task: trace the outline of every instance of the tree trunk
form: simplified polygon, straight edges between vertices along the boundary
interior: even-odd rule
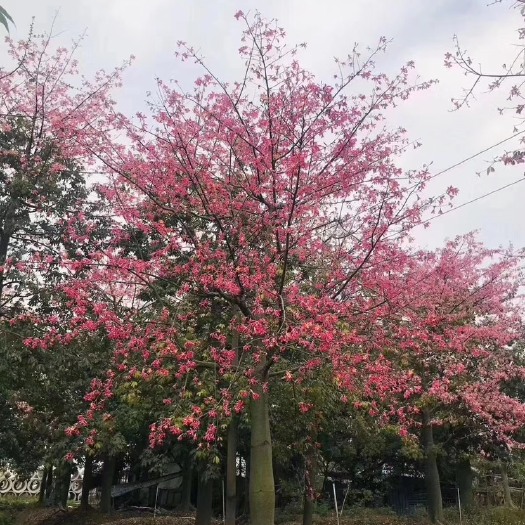
[[[237,420],[234,416],[228,428],[227,443],[226,474],[226,483],[225,522],[224,520],[225,525],[235,525],[236,519],[237,493],[237,443],[238,439],[237,424]]]
[[[210,525],[212,518],[212,508],[213,486],[212,480],[201,473],[199,473],[198,478],[197,507],[195,525]]]
[[[471,509],[473,505],[473,490],[474,472],[471,467],[470,460],[468,457],[457,464],[456,470],[456,478],[459,491],[460,500],[462,509],[467,510]]]
[[[315,446],[315,441],[316,437],[313,438],[314,443],[310,443],[305,455],[305,485],[303,505],[303,519],[302,521],[303,525],[312,525],[316,501],[316,490],[317,462]]]
[[[52,503],[61,508],[67,508],[72,468],[68,462],[62,461],[57,466],[54,478],[54,485],[52,491]]]
[[[259,379],[259,384],[254,388],[254,392],[260,397],[256,400],[252,399],[250,407],[251,431],[250,481],[249,492],[250,518],[251,525],[274,525],[275,505],[275,491],[272,456],[272,447],[269,416],[268,396],[263,390],[262,384],[267,378]]]
[[[102,471],[101,491],[100,510],[104,513],[110,513],[112,509],[112,499],[111,492],[116,465],[115,457],[107,456],[104,460]]]
[[[62,469],[61,478],[59,500],[59,504],[62,508],[67,509],[69,497],[69,490],[71,481],[71,477],[73,470],[72,466],[69,462],[65,462]]]
[[[243,484],[243,510],[242,512],[244,516],[248,516],[250,512],[249,496],[250,490],[250,478],[251,474],[250,461],[250,456],[244,458],[245,464],[245,476]]]
[[[504,506],[507,507],[514,508],[515,506],[512,499],[508,477],[507,468],[504,462],[500,460],[499,466],[502,478],[503,493],[504,499]]]
[[[0,236],[0,266],[4,266],[6,262],[7,258],[8,249],[10,241],[10,235],[3,233]],[[3,292],[4,284],[4,275],[2,271],[0,274],[0,304],[2,301]],[[3,312],[0,311],[0,318],[4,317],[2,316]],[[6,219],[3,225],[5,230],[5,226]]]
[[[93,456],[87,454],[85,458],[85,462],[83,478],[80,505],[81,510],[87,510],[90,508],[89,503],[89,493],[92,487],[93,481]]]
[[[181,490],[181,500],[179,508],[183,511],[189,511],[191,506],[192,485],[193,475],[193,467],[191,459],[190,454],[184,459],[183,470],[184,468],[183,474]]]
[[[303,512],[302,525],[312,525],[313,521],[313,517],[315,508],[315,500],[309,497],[310,496],[305,492],[303,503]]]
[[[430,414],[426,409],[423,412],[422,437],[422,442],[424,449],[425,479],[427,495],[427,506],[430,519],[434,523],[438,523],[443,522],[443,508],[439,473],[437,465],[437,454],[433,436],[433,431]]]
[[[53,488],[53,470],[54,468],[52,464],[48,467],[48,473],[46,483],[45,494],[45,498],[48,502],[51,500]]]
[[[48,467],[44,467],[42,474],[42,477],[40,486],[38,502],[39,506],[45,505],[44,504],[45,500],[46,488],[48,473]]]
[[[225,502],[225,508],[224,525],[235,525],[236,520],[237,500],[237,458],[238,436],[238,421],[234,414],[228,427],[227,442],[226,473]],[[232,364],[234,367],[238,365],[239,345],[239,332],[234,328],[231,339],[231,346],[235,353],[235,357]],[[235,320],[239,320],[238,313]]]

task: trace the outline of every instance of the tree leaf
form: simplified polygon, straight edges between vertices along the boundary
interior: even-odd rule
[[[13,23],[14,25],[14,21],[7,11],[1,6],[0,7],[0,23],[3,24],[7,31],[9,32],[9,22]]]

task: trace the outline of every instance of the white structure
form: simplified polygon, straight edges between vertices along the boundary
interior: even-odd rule
[[[17,477],[17,475],[7,470],[0,472],[0,497],[4,496],[31,497],[38,497],[40,490],[42,479],[42,470],[38,470],[28,479],[24,480]],[[78,501],[81,495],[83,475],[81,471],[78,471],[72,476],[69,491],[69,501]]]

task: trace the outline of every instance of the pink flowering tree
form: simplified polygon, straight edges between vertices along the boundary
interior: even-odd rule
[[[507,95],[506,100],[497,110],[501,115],[510,113],[514,115],[513,133],[517,137],[523,134],[522,126],[525,95],[524,91],[525,79],[525,73],[523,67],[525,28],[524,24],[525,16],[525,7],[523,3],[498,0],[489,4],[489,9],[498,9],[495,5],[500,3],[507,4],[516,12],[517,38],[513,44],[514,50],[502,58],[501,65],[490,68],[486,66],[484,57],[474,50],[468,50],[461,43],[461,35],[454,36],[453,49],[445,54],[444,67],[462,70],[468,82],[458,97],[451,98],[455,110],[470,106],[475,100],[476,96],[482,93],[502,90]],[[510,165],[520,164],[524,162],[523,146],[507,152],[497,160]],[[487,169],[487,173],[493,172],[495,168],[491,164]],[[523,137],[521,136],[519,144],[523,144]]]
[[[382,329],[371,332],[370,361],[366,368],[368,380],[362,387],[369,404],[362,405],[388,421],[396,421],[405,431],[419,430],[424,454],[430,516],[434,522],[443,520],[441,497],[433,430],[437,425],[452,424],[465,420],[489,440],[488,447],[496,443],[512,446],[525,421],[525,404],[505,393],[505,384],[512,380],[523,377],[524,371],[515,360],[512,347],[522,334],[522,310],[516,295],[522,280],[516,258],[512,254],[484,248],[470,234],[447,243],[444,248],[433,252],[417,252],[406,258],[405,265],[383,276],[384,311],[380,323]]]
[[[69,252],[82,249],[82,241],[86,243],[85,230],[83,239],[71,237],[70,221],[82,222],[82,217],[92,209],[87,201],[89,191],[86,184],[93,161],[91,146],[95,137],[107,136],[113,128],[113,103],[109,95],[110,90],[119,83],[120,68],[109,74],[97,73],[92,81],[79,76],[75,53],[78,43],[70,50],[63,48],[54,49],[51,35],[31,35],[21,42],[7,41],[11,65],[0,69],[0,91],[3,101],[0,116],[0,319],[9,319],[27,309],[31,297],[46,279],[59,280],[62,273],[58,266],[64,248]],[[28,286],[31,279],[34,287]]]
[[[84,137],[108,179],[100,188],[116,216],[112,245],[75,260],[63,258],[62,265],[79,273],[64,289],[71,299],[69,338],[86,331],[103,330],[115,344],[113,374],[94,390],[91,409],[103,410],[119,381],[161,379],[172,386],[165,405],[174,411],[152,426],[151,443],[157,445],[170,438],[195,440],[205,449],[224,438],[223,425],[237,412],[249,411],[251,430],[250,508],[253,525],[272,525],[275,498],[269,411],[271,403],[270,377],[292,381],[330,362],[352,389],[369,330],[378,311],[377,294],[369,292],[367,275],[384,272],[404,258],[397,245],[430,206],[447,200],[454,192],[426,200],[419,196],[429,176],[426,170],[405,172],[396,165],[396,157],[412,146],[403,129],[388,129],[383,113],[430,84],[414,78],[410,62],[393,78],[374,70],[374,58],[387,48],[383,38],[367,58],[356,49],[344,60],[336,62],[333,83],[321,82],[298,64],[298,48],[285,46],[283,30],[273,21],[236,13],[245,26],[239,53],[244,69],[238,80],[229,85],[214,75],[194,50],[181,42],[179,58],[196,62],[204,71],[189,91],[175,83],[158,82],[159,99],[150,103],[150,117],[140,114],[133,120],[117,120],[128,135],[125,145],[108,140],[105,134]],[[240,344],[231,344],[235,333]]]
[[[112,131],[113,105],[109,93],[119,82],[120,68],[111,73],[98,72],[91,80],[80,76],[75,56],[78,43],[70,50],[55,47],[52,36],[30,34],[27,39],[18,42],[8,39],[6,45],[10,59],[0,70],[0,90],[2,101],[0,112],[0,320],[2,375],[0,386],[0,407],[8,441],[23,462],[62,461],[66,451],[63,428],[71,421],[71,412],[82,410],[81,398],[72,400],[81,382],[86,389],[89,383],[83,375],[93,371],[78,360],[78,354],[86,338],[51,355],[41,352],[42,348],[32,344],[33,340],[58,331],[60,321],[68,320],[61,297],[53,291],[71,276],[61,263],[64,253],[71,259],[79,259],[87,246],[91,252],[98,246],[100,229],[92,232],[83,229],[82,218],[97,213],[97,206],[89,197],[90,170],[92,166],[91,144],[94,138]],[[2,449],[2,459],[14,464],[16,458]],[[19,348],[25,338],[28,344],[25,350]],[[32,437],[23,434],[17,441],[17,435],[26,430]],[[82,355],[88,360],[89,353],[84,350]],[[34,457],[43,450],[45,457]],[[32,444],[31,451],[26,450],[28,442]]]

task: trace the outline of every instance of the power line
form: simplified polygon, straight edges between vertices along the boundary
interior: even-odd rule
[[[516,185],[521,182],[525,181],[525,177],[516,180],[493,190],[484,194],[478,196],[470,200],[453,207],[443,212],[420,221],[413,224],[410,229],[412,229],[420,225],[422,225],[450,213],[486,198],[512,186]],[[384,240],[390,240],[399,238],[407,232],[401,232],[395,234],[391,236],[386,236]]]
[[[447,167],[432,175],[427,180],[426,178],[425,183],[438,177],[462,165],[499,146],[525,133],[525,129],[497,142]],[[483,198],[491,194],[506,188],[507,185],[488,194],[480,196],[472,201],[467,202],[440,214],[438,216],[440,216],[465,206],[470,203]],[[404,232],[387,236],[386,239],[391,239],[401,237]],[[426,220],[424,220],[414,224],[413,226],[418,226],[436,218],[437,216]],[[409,191],[415,189],[422,183],[418,182],[406,189]],[[371,209],[378,207],[378,204]],[[366,211],[370,210],[369,207]]]
[[[426,182],[446,173],[495,148],[525,133],[525,129],[514,134],[463,159],[443,169],[429,177]],[[425,224],[437,218],[452,212],[483,199],[518,183],[525,179],[519,179],[485,194],[479,196],[471,200],[449,209],[436,215],[424,220],[422,220],[412,225],[411,229],[422,224]],[[402,232],[390,236],[386,236],[386,240],[399,238],[406,232]],[[413,186],[414,189],[419,183]]]
[[[525,133],[525,130],[522,130],[492,145],[485,148],[470,156],[465,158],[450,166],[442,170],[431,176],[428,180],[431,180],[443,174],[448,172],[457,167],[462,165],[471,160],[511,140]]]
[[[525,177],[516,180],[503,186],[497,188],[491,191],[474,198],[459,205],[453,207],[447,210],[429,218],[421,221],[415,224],[414,226],[427,223],[428,222],[442,216],[462,208],[466,206],[481,200],[492,195],[501,191],[507,188],[515,185],[521,182],[525,181]]]

